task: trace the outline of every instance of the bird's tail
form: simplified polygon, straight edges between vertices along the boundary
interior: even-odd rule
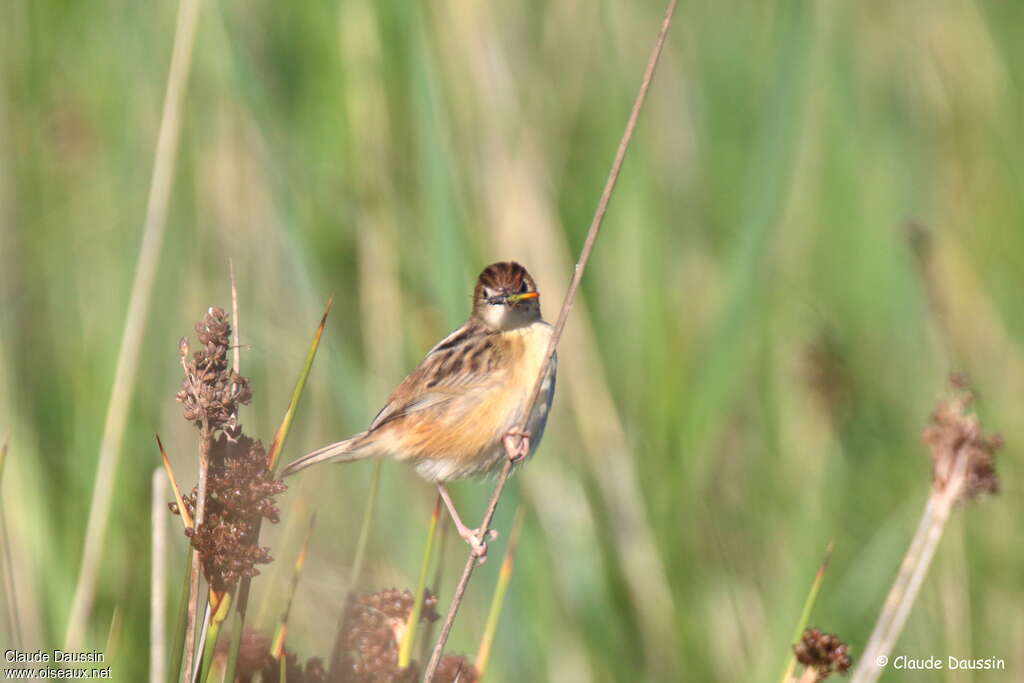
[[[345,463],[374,456],[372,449],[365,448],[367,432],[362,432],[342,441],[331,444],[301,456],[284,467],[281,473],[282,478],[289,476],[310,466],[324,462],[330,462]]]

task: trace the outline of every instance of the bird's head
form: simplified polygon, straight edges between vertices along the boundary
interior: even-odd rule
[[[473,315],[493,329],[504,330],[513,329],[531,324],[541,318],[539,295],[534,281],[525,268],[516,262],[498,262],[488,266],[480,273],[474,293]]]

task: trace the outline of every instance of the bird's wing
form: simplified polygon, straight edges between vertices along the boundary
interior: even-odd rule
[[[482,350],[481,356],[491,349],[486,338],[495,333],[471,321],[462,326],[436,345],[392,393],[387,402],[371,423],[368,431],[372,432],[387,424],[411,414],[431,409],[439,409],[449,402],[469,394],[485,390],[494,384],[493,373],[486,372],[488,365],[475,356]]]

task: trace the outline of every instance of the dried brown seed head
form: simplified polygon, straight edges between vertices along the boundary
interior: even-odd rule
[[[985,435],[977,415],[967,412],[975,398],[963,377],[954,377],[953,384],[959,391],[952,399],[940,402],[932,416],[931,423],[924,431],[923,438],[930,448],[933,466],[933,486],[943,491],[958,472],[958,468],[964,468],[964,478],[961,499],[972,499],[984,493],[998,493],[999,483],[995,467],[995,454],[1004,445],[999,435]]]
[[[835,635],[826,633],[816,628],[810,628],[805,630],[800,641],[793,648],[796,659],[801,664],[809,668],[816,669],[818,673],[818,681],[823,680],[833,673],[846,673],[852,665],[852,659],[849,654],[849,647]]]

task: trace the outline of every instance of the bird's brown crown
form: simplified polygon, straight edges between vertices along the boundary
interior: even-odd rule
[[[524,267],[518,263],[514,262],[497,262],[486,267],[479,275],[474,295],[477,300],[493,296],[532,292],[536,291],[535,282]]]

